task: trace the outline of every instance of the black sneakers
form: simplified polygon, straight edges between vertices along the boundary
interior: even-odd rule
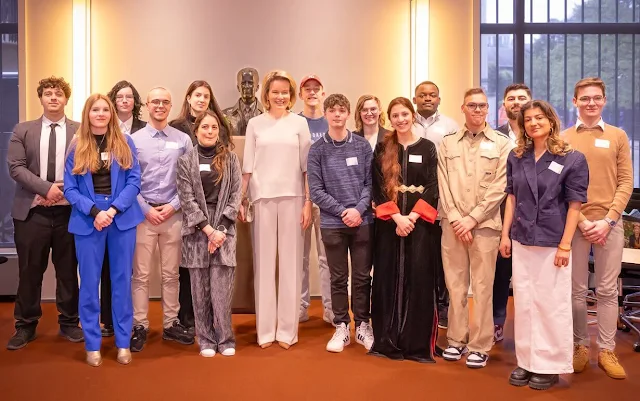
[[[147,339],[147,331],[142,325],[134,326],[130,344],[130,350],[133,352],[139,352],[143,349]]]
[[[59,335],[64,338],[71,342],[75,343],[84,342],[84,335],[82,329],[76,326],[60,326]]]
[[[177,321],[174,321],[172,326],[163,330],[163,339],[177,342],[184,345],[190,345],[194,343],[194,336],[189,334],[189,330]]]
[[[113,325],[109,325],[105,324],[101,330],[101,336],[104,337],[113,337],[114,335],[114,329]]]
[[[22,348],[26,346],[30,342],[36,339],[36,334],[35,329],[32,330],[24,328],[18,328],[16,332],[10,339],[6,347],[9,350],[17,350]]]

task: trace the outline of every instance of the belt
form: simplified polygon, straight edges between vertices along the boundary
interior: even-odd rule
[[[161,207],[169,203],[154,203],[148,202],[148,203],[150,206],[155,208],[156,207]]]
[[[399,185],[401,186],[396,187],[396,191],[403,193],[409,192],[414,193],[418,192],[418,193],[422,194],[423,193],[425,188],[421,185],[417,187],[413,185],[409,186],[403,185]]]

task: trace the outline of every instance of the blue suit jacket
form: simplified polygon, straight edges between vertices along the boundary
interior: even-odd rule
[[[122,231],[136,227],[145,218],[137,201],[137,196],[140,191],[140,167],[134,142],[129,135],[125,136],[133,155],[133,167],[128,170],[122,170],[116,161],[112,161],[111,169],[112,205],[120,211],[114,218],[114,223]],[[72,206],[72,210],[68,228],[69,233],[80,235],[90,235],[95,228],[93,224],[94,220],[90,213],[96,198],[94,191],[92,173],[88,172],[82,175],[76,175],[71,172],[74,166],[75,144],[72,143],[66,159],[64,179],[64,196]]]

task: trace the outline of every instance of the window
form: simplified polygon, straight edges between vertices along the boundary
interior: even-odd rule
[[[487,92],[490,105],[489,123],[495,127],[507,123],[507,118],[501,103],[505,87],[512,82],[523,82],[530,87],[534,98],[547,100],[555,107],[565,127],[575,124],[577,112],[572,102],[574,84],[583,77],[600,76],[607,86],[607,103],[602,116],[606,122],[623,128],[627,133],[631,144],[636,187],[640,187],[640,0],[481,0],[481,84]]]
[[[19,120],[18,107],[18,7],[17,0],[0,0],[0,35],[1,39],[0,66],[1,75],[0,80],[0,248],[13,248],[13,222],[10,214],[14,192],[14,182],[9,175],[6,161],[8,145],[14,126]]]

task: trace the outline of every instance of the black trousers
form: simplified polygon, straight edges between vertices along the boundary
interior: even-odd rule
[[[363,226],[332,229],[322,228],[321,233],[331,277],[331,293],[332,309],[335,315],[334,322],[337,326],[342,323],[350,325],[348,287],[349,267],[348,258],[350,252],[351,258],[351,273],[352,277],[351,306],[357,328],[363,322],[369,323],[370,317],[371,284],[372,248],[374,237],[374,228],[373,224]]]
[[[180,308],[178,314],[178,318],[181,324],[188,328],[195,327],[195,321],[191,289],[191,281],[189,269],[180,266],[179,271],[179,300]]]
[[[509,288],[512,275],[512,259],[510,258],[505,259],[498,253],[493,289],[493,309],[494,325],[504,325],[507,317],[507,305],[510,292]]]
[[[77,326],[79,321],[78,312],[78,299],[79,295],[78,280],[78,266],[73,235],[68,232],[68,226],[71,210],[71,206],[58,206],[48,207],[38,206],[31,209],[25,221],[14,220],[14,240],[18,256],[19,274],[19,281],[14,312],[15,324],[16,329],[20,328],[35,329],[42,315],[41,302],[41,296],[43,276],[47,268],[50,254],[55,269],[56,279],[56,303],[59,314],[58,319],[59,326]]]
[[[113,326],[111,289],[110,268],[108,253],[108,248],[105,244],[105,257],[103,263],[101,274],[100,303],[100,309],[101,323],[107,326]]]
[[[434,225],[438,231],[437,239],[438,243],[434,250],[437,250],[436,260],[437,262],[435,271],[436,275],[436,298],[439,318],[440,316],[446,318],[448,314],[449,300],[449,293],[446,285],[441,253],[441,246],[442,230],[439,224]]]

